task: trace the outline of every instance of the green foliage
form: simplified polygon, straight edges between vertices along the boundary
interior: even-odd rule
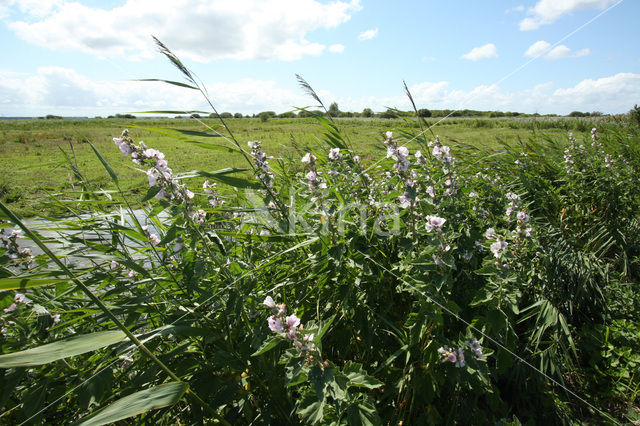
[[[74,202],[88,206],[93,213],[50,222],[34,231],[52,249],[50,256],[22,251],[12,225],[4,222],[0,247],[0,281],[8,291],[0,293],[2,368],[0,372],[2,417],[5,423],[67,423],[82,418],[107,423],[138,416],[130,421],[153,424],[468,424],[547,424],[633,421],[640,381],[638,365],[640,255],[638,130],[611,124],[575,138],[554,138],[538,135],[481,150],[463,142],[450,146],[437,137],[430,141],[412,124],[393,134],[377,128],[367,155],[355,150],[351,135],[323,114],[311,113],[322,131],[316,142],[293,143],[295,153],[254,142],[242,144],[226,129],[239,163],[214,171],[177,172],[169,151],[166,156],[126,132],[116,140],[120,153],[114,162],[94,146],[92,164],[80,165],[67,155],[76,188]],[[145,184],[116,211],[106,202],[113,196],[85,177],[83,169],[102,164],[103,178],[123,184],[114,164],[132,159]],[[214,129],[183,130],[157,129],[173,141],[214,137]],[[162,45],[163,51],[198,91],[197,79]],[[97,338],[117,327],[130,337]],[[22,223],[7,210],[6,217]]]

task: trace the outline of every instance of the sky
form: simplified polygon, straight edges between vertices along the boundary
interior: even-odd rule
[[[640,101],[640,0],[433,1],[429,0],[103,0],[0,0],[0,117],[56,115],[88,117],[156,110],[209,110],[199,92],[161,83],[136,81],[151,78],[182,81],[182,76],[154,45],[153,35],[169,47],[202,82],[219,112],[253,114],[268,110],[279,113],[317,105],[300,87],[295,74],[301,75],[319,94],[326,106],[336,101],[341,111],[411,109],[403,88],[405,82],[419,108],[496,110],[546,114],[567,114],[572,111],[625,113]]]

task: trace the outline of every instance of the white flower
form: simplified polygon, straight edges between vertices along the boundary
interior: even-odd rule
[[[393,132],[391,131],[387,131],[386,134],[387,139],[391,139],[393,135]]]
[[[494,228],[488,228],[483,235],[485,238],[486,239],[491,239],[495,236],[495,232]]]
[[[522,222],[525,223],[529,222],[529,216],[526,212],[522,211],[517,214],[517,219]]]
[[[306,153],[300,161],[306,164],[312,164],[314,163],[316,159],[315,155],[314,155],[310,153]]]
[[[398,148],[396,154],[399,160],[403,160],[407,157],[409,156],[409,149],[404,146],[402,146]]]
[[[435,198],[435,194],[433,186],[429,186],[426,188],[426,192],[433,198]]]
[[[490,249],[497,259],[500,255],[501,250],[507,247],[508,243],[504,241],[500,240],[498,240],[498,241],[492,244],[491,243]]]
[[[411,202],[412,202],[410,194],[407,192],[406,191],[403,195],[398,197],[399,198],[400,206],[405,209],[411,206]]]
[[[329,154],[328,156],[330,160],[336,161],[341,159],[342,157],[342,155],[340,153],[340,148],[332,148],[331,150],[330,148]]]
[[[446,221],[446,219],[437,216],[429,215],[427,217],[426,215],[427,222],[425,225],[426,230],[429,232],[433,230],[434,229],[438,229],[442,227]]]
[[[272,309],[274,309],[276,308],[276,304],[275,303],[271,296],[267,296],[263,302],[263,304]]]
[[[149,235],[149,239],[151,244],[155,246],[159,244],[161,240],[159,238],[157,235],[152,233],[152,234]]]

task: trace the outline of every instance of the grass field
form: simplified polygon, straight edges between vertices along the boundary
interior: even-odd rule
[[[69,214],[58,196],[56,202],[50,195],[74,190],[72,173],[62,149],[90,182],[106,190],[114,190],[110,179],[86,141],[91,141],[110,163],[118,175],[124,192],[135,197],[145,187],[146,177],[121,155],[111,140],[128,127],[135,140],[144,140],[149,146],[164,152],[175,172],[186,172],[194,169],[208,171],[229,167],[246,167],[246,162],[240,154],[231,150],[211,150],[143,129],[135,127],[174,128],[204,131],[210,126],[225,134],[215,119],[196,120],[192,119],[84,119],[34,120],[0,120],[0,199],[24,216]],[[528,139],[536,133],[562,142],[570,130],[579,133],[591,129],[593,122],[589,120],[563,119],[465,119],[455,118],[439,123],[431,130],[453,148],[463,143],[486,151],[500,146],[499,140],[510,143]],[[227,120],[229,127],[242,144],[252,140],[261,140],[266,152],[277,157],[296,156],[317,144],[322,129],[314,119],[274,119],[266,122],[247,118]],[[384,153],[384,132],[409,130],[418,126],[415,121],[371,119],[338,119],[337,123],[342,133],[348,137],[365,162]],[[231,146],[230,142],[221,137],[207,139],[217,145]],[[432,133],[426,132],[427,139],[433,139]],[[428,124],[435,124],[437,120],[431,119]],[[410,149],[418,148],[409,144]]]

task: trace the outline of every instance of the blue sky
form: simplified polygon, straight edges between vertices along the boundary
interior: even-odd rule
[[[342,110],[359,111],[368,106],[379,112],[388,107],[410,109],[402,88],[405,80],[420,108],[476,109],[566,114],[574,110],[622,113],[640,102],[640,25],[640,2],[633,0],[452,1],[304,0],[124,0],[116,1],[0,0],[0,116],[34,116],[47,114],[89,116],[162,109],[205,109],[198,93],[159,84],[132,81],[141,78],[180,79],[180,75],[154,47],[151,35],[157,36],[191,68],[206,85],[219,111],[254,113],[266,110],[282,112],[314,104],[298,86],[294,74],[301,74],[327,103],[337,102]]]

